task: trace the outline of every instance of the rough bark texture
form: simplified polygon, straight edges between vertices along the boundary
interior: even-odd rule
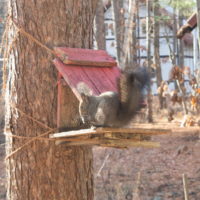
[[[176,36],[177,30],[177,23],[176,14],[176,10],[174,7],[173,12],[173,53],[171,52],[172,55],[171,56],[172,64],[175,65],[177,64],[177,40]]]
[[[197,26],[199,29],[200,25],[200,0],[196,0],[197,10]],[[198,42],[199,48],[200,46],[200,31],[198,31],[198,37],[199,35]]]
[[[124,34],[123,52],[123,57],[121,57],[121,66],[122,64],[121,68],[127,70],[131,69],[134,65],[135,64],[134,60],[135,54],[135,46],[136,41],[135,34],[135,14],[135,0],[131,0],[130,2],[129,0],[128,16],[127,23]]]
[[[90,147],[77,147],[55,146],[54,142],[44,141],[35,141],[12,156],[7,161],[8,183],[8,199],[26,200],[41,199],[56,200],[62,199],[76,200],[88,200],[93,199],[92,160],[92,152]],[[42,48],[20,33],[13,51],[9,58],[9,69],[6,97],[6,125],[5,129],[7,134],[14,135],[31,137],[40,135],[48,130],[19,112],[20,109],[25,113],[52,128],[56,127],[57,84],[57,72],[52,63],[53,56],[49,54]],[[92,35],[93,19],[97,0],[42,0],[38,1],[22,0],[10,0],[11,12],[13,18],[29,33],[50,48],[57,46],[92,48]],[[78,102],[71,90],[67,88],[68,94],[67,96],[69,104],[68,109],[68,127],[73,127],[78,126],[79,122],[78,115]],[[7,137],[7,155],[28,141],[10,137]],[[71,119],[77,118],[76,121]],[[18,110],[12,107],[18,108]]]
[[[161,70],[160,55],[160,26],[158,18],[160,14],[159,15],[159,10],[160,6],[158,0],[154,0],[153,4],[154,20],[154,26],[153,24],[154,32],[154,63],[156,70],[157,87],[161,86],[162,78]],[[163,106],[163,99],[162,94],[159,94],[159,101],[160,107],[162,110]]]
[[[122,62],[123,50],[124,36],[125,30],[124,26],[125,24],[124,15],[124,11],[123,0],[112,0],[113,8],[113,13],[115,29],[115,33],[117,49],[117,58],[120,64]]]
[[[133,23],[134,23],[133,30],[133,37],[132,35],[133,39],[132,46],[131,45],[133,56],[133,64],[132,68],[134,68],[138,66],[137,52],[137,48],[136,48],[138,44],[139,39],[137,39],[137,30],[138,22],[137,20],[139,8],[138,9],[139,2],[138,0],[134,0],[134,8]]]
[[[179,52],[177,56],[178,56],[178,63],[179,67],[183,68],[184,66],[184,41],[182,40],[178,40],[178,52]],[[180,11],[178,11],[178,21],[177,19],[178,23],[178,30],[183,24],[183,22]]]
[[[137,15],[136,10],[137,12],[136,5],[136,0],[133,0],[129,1],[129,7],[132,9],[129,14],[132,15],[131,18],[132,19],[131,21],[132,25],[128,25],[131,30],[129,32],[130,36],[127,37],[131,37],[130,38],[128,46],[129,49],[128,54],[127,67],[128,65],[129,69],[132,69],[137,67],[137,53],[136,46],[137,42],[136,31],[136,13]]]
[[[140,26],[141,28],[140,21],[140,0],[136,0],[135,7],[136,5],[136,17],[137,27],[136,31],[137,30],[136,34],[136,38],[138,38],[137,41],[137,47],[138,45],[137,50],[137,54],[136,52],[137,58],[137,62],[140,66],[141,61],[141,57],[139,56],[141,56],[140,51],[140,47],[139,49],[140,43],[140,38],[139,40],[140,36]]]
[[[151,32],[150,27],[151,29],[151,23],[150,25],[151,21],[150,19],[151,15],[150,16],[151,12],[151,5],[150,1],[146,1],[146,9],[147,13],[146,26],[146,39],[147,45],[146,43],[147,47],[147,65],[149,69],[150,72],[151,65],[152,61],[151,63]],[[149,122],[153,122],[152,104],[152,99],[151,88],[150,86],[148,89],[148,97],[147,101],[148,105],[148,120]]]
[[[95,17],[96,25],[96,29],[95,33],[97,45],[98,49],[106,49],[105,31],[104,16],[104,11],[103,0],[99,0],[98,3],[96,13],[96,19]]]
[[[162,81],[161,69],[160,58],[160,45],[159,41],[160,35],[160,27],[158,18],[160,14],[159,13],[159,8],[160,8],[158,0],[154,0],[154,4],[153,8],[154,12],[154,62],[156,69],[156,73],[157,83],[159,87]]]

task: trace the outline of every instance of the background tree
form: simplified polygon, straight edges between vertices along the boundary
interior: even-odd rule
[[[158,0],[154,0],[153,5],[154,21],[153,26],[153,30],[154,38],[153,36],[154,44],[154,58],[153,56],[154,62],[154,66],[156,70],[156,74],[157,84],[158,88],[161,84],[162,80],[161,68],[160,57],[160,18],[159,9],[160,7],[159,2]],[[159,97],[160,107],[161,108],[163,108],[163,100],[162,93]]]
[[[105,51],[106,47],[105,31],[104,14],[104,9],[103,0],[98,0],[97,8],[96,12],[95,23],[96,21],[95,26],[95,37],[97,44],[97,48],[100,49],[104,49]]]
[[[170,51],[172,64],[175,65],[177,65],[177,51],[178,53],[177,47],[178,47],[177,43],[177,39],[176,35],[178,27],[177,29],[177,22],[178,24],[177,20],[176,11],[176,7],[174,7],[173,10],[173,49],[169,48],[171,49]]]
[[[148,0],[146,2],[146,11],[147,15],[146,20],[146,37],[147,59],[147,66],[150,73],[151,68],[150,70],[152,64],[151,55],[151,32],[152,28],[151,23],[151,2]],[[153,122],[152,105],[152,98],[151,87],[148,87],[148,101],[147,99],[148,105],[148,120],[149,122]]]
[[[178,65],[181,67],[185,66],[184,65],[184,44],[182,40],[181,41],[177,41],[177,31],[180,25],[181,26],[182,24],[184,19],[185,19],[191,15],[194,10],[194,8],[195,2],[190,0],[183,0],[185,1],[179,0],[163,0],[164,5],[165,5],[169,6],[173,8],[173,24],[172,22],[173,28],[173,48],[171,49],[171,53],[174,52],[174,54],[171,58],[173,66],[174,65]],[[178,52],[180,53],[177,53]]]
[[[200,27],[200,0],[196,0],[197,10],[197,26]],[[198,44],[200,48],[200,30],[199,32],[198,30],[198,35],[199,37],[198,42],[199,44]]]
[[[140,54],[141,56],[140,51],[140,25],[141,27],[140,20],[140,7],[139,9],[140,5],[140,0],[136,0],[135,7],[136,5],[136,18],[137,26],[136,24],[137,29],[136,36],[138,38],[136,44],[137,42],[137,62],[139,65],[141,61]]]
[[[13,25],[9,36],[15,43],[11,44],[13,48],[10,52],[9,58],[7,87],[6,96],[6,123],[5,127],[7,138],[7,163],[8,185],[8,199],[16,199],[20,200],[31,199],[50,199],[88,200],[93,199],[92,162],[92,152],[91,147],[77,147],[55,146],[54,142],[39,140],[33,140],[20,151],[16,150],[26,143],[30,139],[21,139],[24,137],[35,137],[42,134],[46,135],[55,131],[56,125],[57,83],[57,71],[52,63],[53,55],[45,47],[52,48],[56,46],[62,46],[86,48],[92,48],[93,38],[93,22],[97,0],[44,0],[40,1],[18,0],[10,0],[9,2],[11,20],[15,21],[21,29],[14,28]],[[68,115],[65,117],[68,122],[68,129],[76,127],[80,124],[78,112],[77,100],[70,89],[66,85],[68,94]],[[31,37],[26,37],[25,32],[29,33],[35,38],[41,42],[44,46],[36,44]],[[17,151],[15,154],[10,155],[13,151]]]
[[[123,56],[121,60],[121,66],[124,68],[128,69],[132,69],[137,66],[136,65],[137,60],[135,60],[137,56],[136,55],[136,34],[136,17],[135,0],[129,0],[128,13],[128,18],[125,26],[125,30],[124,35],[125,35],[124,39],[123,48]]]
[[[117,50],[117,58],[119,63],[123,62],[122,61],[123,51],[124,35],[125,27],[124,10],[124,7],[123,0],[112,0],[113,10],[114,24],[115,34]]]
[[[139,39],[137,37],[137,33],[138,25],[139,25],[137,20],[138,20],[137,16],[139,11],[138,5],[139,7],[139,2],[138,0],[134,0],[133,3],[133,17],[132,21],[133,25],[132,30],[132,42],[130,42],[129,49],[129,61],[130,59],[129,64],[130,62],[129,67],[132,68],[136,68],[138,65],[138,59],[137,57],[138,47],[136,46],[140,45],[138,43]]]

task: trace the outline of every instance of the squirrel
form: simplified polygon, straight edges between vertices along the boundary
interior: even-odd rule
[[[98,96],[88,95],[84,93],[80,93],[82,101],[81,99],[79,106],[79,111],[81,119],[84,124],[88,124],[95,127],[120,127],[126,125],[134,116],[140,110],[141,106],[141,102],[143,98],[143,90],[145,86],[149,84],[149,78],[146,67],[138,67],[135,71],[131,72],[121,72],[119,79],[117,80],[118,86],[118,92],[109,91],[103,93]]]

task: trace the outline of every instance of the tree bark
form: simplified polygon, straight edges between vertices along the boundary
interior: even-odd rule
[[[6,92],[6,121],[5,130],[7,137],[7,156],[29,140],[25,139],[14,138],[13,135],[29,137],[34,137],[52,129],[56,128],[57,85],[57,72],[52,63],[53,56],[40,46],[39,46],[20,32],[15,42],[9,58],[7,87]],[[54,142],[39,140],[31,142],[20,151],[9,157],[7,161],[8,187],[7,199],[27,200],[44,199],[53,200],[57,199],[82,200],[89,200],[93,199],[92,161],[92,149],[89,147],[77,147],[55,146]],[[96,5],[97,0],[42,0],[38,1],[22,0],[10,0],[11,18],[17,22],[25,31],[29,33],[47,47],[52,48],[56,46],[62,46],[86,48],[91,48],[93,39],[92,32],[93,22]],[[66,116],[68,123],[68,127],[77,127],[80,122],[78,112],[78,102],[71,90],[67,86],[68,96],[68,116]],[[12,37],[15,36],[16,30],[12,29]],[[43,125],[33,120],[33,118],[42,123]]]
[[[137,39],[137,14],[138,14],[137,12],[139,11],[138,6],[139,3],[138,0],[134,0],[133,4],[134,8],[133,16],[133,20],[132,24],[133,22],[132,35],[132,41],[129,45],[129,50],[130,48],[129,52],[131,55],[129,57],[129,63],[130,63],[129,65],[131,69],[136,68],[138,66],[137,53],[137,47],[136,49],[137,43],[139,39]]]
[[[147,66],[149,70],[150,73],[151,70],[151,63],[152,65],[151,56],[151,19],[150,21],[151,13],[151,8],[150,1],[146,1],[146,9],[147,13],[146,24],[146,39],[147,45],[146,43],[147,47]],[[152,99],[151,86],[149,86],[148,91],[147,103],[148,105],[148,122],[153,122],[152,104]]]
[[[137,29],[136,38],[138,38],[137,41],[137,54],[136,52],[137,58],[137,62],[140,66],[141,62],[141,59],[140,54],[141,56],[140,51],[140,30],[141,26],[140,21],[140,1],[138,0],[136,0],[136,6],[135,4],[136,8],[136,13]]]
[[[160,37],[160,33],[159,35],[160,31],[159,21],[158,19],[160,14],[159,13],[159,6],[160,8],[158,0],[154,0],[154,4],[153,8],[154,14],[154,28],[153,26],[154,32],[154,62],[156,70],[156,73],[157,83],[159,87],[162,81],[161,67],[160,60],[160,43],[159,39]]]
[[[173,52],[171,52],[172,56],[171,55],[172,59],[172,63],[174,67],[177,63],[177,36],[176,38],[177,30],[177,21],[176,16],[177,18],[176,14],[176,10],[174,7],[173,12]]]
[[[153,30],[154,30],[154,63],[156,71],[157,87],[161,86],[162,78],[161,70],[160,55],[160,24],[158,18],[159,20],[159,8],[160,6],[158,0],[154,0],[153,4],[154,20]],[[163,98],[162,93],[158,96],[159,98],[159,102],[161,110],[163,107]]]
[[[197,26],[199,29],[200,25],[200,0],[196,0],[197,10]],[[198,37],[199,35],[198,42],[199,48],[200,46],[200,31],[198,31]]]
[[[124,15],[124,11],[123,0],[112,0],[113,10],[114,23],[115,33],[117,49],[117,58],[119,63],[121,64],[122,60],[123,53],[124,35],[125,29],[124,25],[125,25]]]
[[[96,17],[95,20],[96,24],[95,29],[96,27],[95,32],[95,36],[97,44],[97,48],[100,49],[106,49],[106,45],[105,32],[104,15],[104,9],[103,2],[104,1],[100,0],[98,2],[96,13]]]
[[[135,50],[134,46],[135,46],[133,43],[135,38],[133,38],[135,32],[134,28],[135,30],[135,0],[129,0],[129,13],[127,21],[127,25],[126,26],[124,35],[125,35],[123,46],[123,56],[121,59],[121,65],[122,69],[128,70],[132,68],[134,65],[133,59],[135,54]]]
[[[178,64],[180,68],[183,68],[184,66],[184,44],[183,40],[179,40],[177,41],[178,43],[178,52],[179,52],[177,56],[178,56]],[[177,19],[178,23],[178,30],[183,24],[183,22],[181,14],[179,10],[178,10],[177,14],[178,20]]]

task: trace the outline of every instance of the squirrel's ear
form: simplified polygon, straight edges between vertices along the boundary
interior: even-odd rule
[[[80,93],[82,101],[83,101],[87,102],[89,97],[87,97],[89,96],[83,93]]]

